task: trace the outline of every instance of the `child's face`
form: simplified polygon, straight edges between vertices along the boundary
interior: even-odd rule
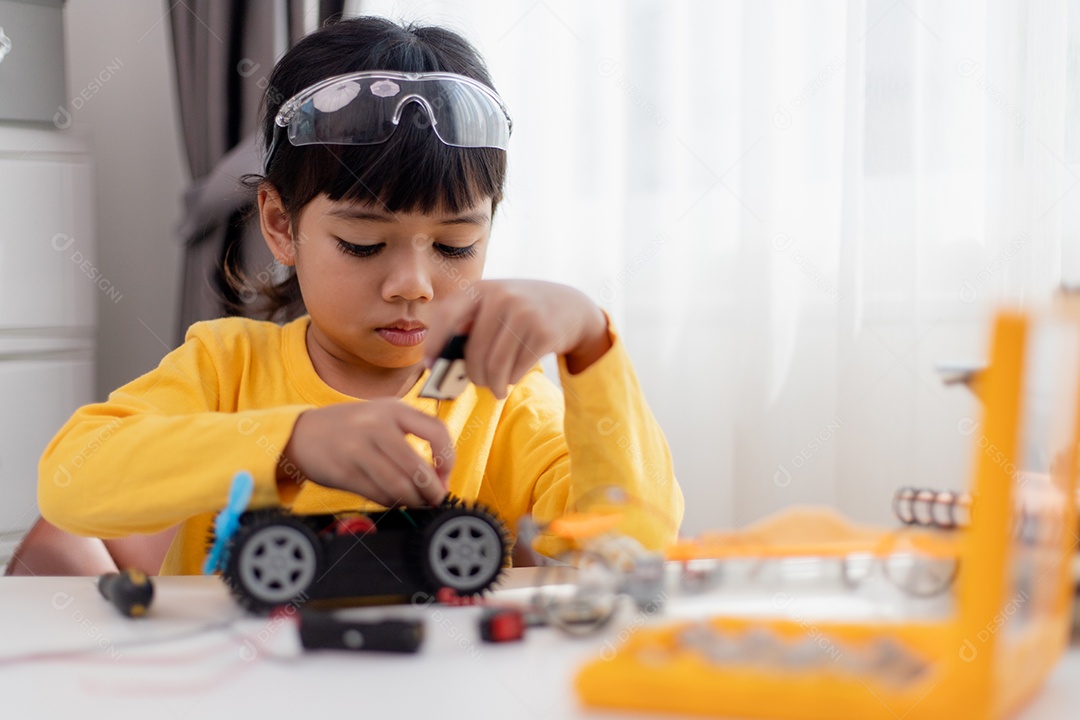
[[[427,325],[435,305],[469,289],[470,284],[481,279],[491,226],[492,206],[490,197],[466,211],[455,214],[440,212],[430,214],[408,213],[390,214],[379,205],[346,201],[333,202],[321,194],[301,210],[298,237],[293,241],[294,261],[303,299],[316,329],[346,357],[339,358],[357,366],[372,365],[381,368],[405,368],[422,361],[425,329],[392,331],[393,325]]]

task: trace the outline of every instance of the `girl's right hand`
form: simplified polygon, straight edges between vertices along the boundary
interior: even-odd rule
[[[384,398],[361,402],[336,404],[303,412],[298,418],[289,441],[283,451],[279,469],[291,461],[304,477],[321,485],[355,493],[386,507],[436,505],[444,499],[454,458],[454,452],[449,432],[442,421],[395,399]],[[416,453],[406,440],[407,433],[414,435],[430,443],[434,466]],[[279,470],[279,483],[289,481]]]

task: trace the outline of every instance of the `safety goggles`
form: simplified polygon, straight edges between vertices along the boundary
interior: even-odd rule
[[[508,110],[497,94],[485,85],[462,75],[441,72],[407,73],[371,70],[332,77],[311,86],[292,97],[282,105],[275,119],[274,137],[266,158],[264,170],[268,171],[284,129],[290,143],[296,146],[316,144],[370,145],[386,142],[397,128],[404,108],[409,102],[416,102],[425,110],[427,122],[443,144],[458,147],[488,147],[507,150],[512,123]]]

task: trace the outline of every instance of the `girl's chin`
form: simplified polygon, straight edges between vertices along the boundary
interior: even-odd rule
[[[364,354],[371,358],[370,362],[375,366],[387,369],[402,369],[412,367],[422,362],[423,356],[422,346],[407,348],[398,348],[383,346],[377,353]]]

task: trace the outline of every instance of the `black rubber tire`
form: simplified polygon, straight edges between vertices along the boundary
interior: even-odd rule
[[[444,507],[437,516],[424,527],[420,551],[420,563],[425,580],[433,592],[447,587],[461,596],[476,595],[490,588],[497,580],[508,562],[509,546],[506,530],[501,521],[481,507],[458,504]]]
[[[281,605],[299,605],[307,599],[307,592],[323,572],[324,556],[321,540],[301,518],[279,511],[255,512],[237,531],[229,543],[229,556],[223,576],[236,600],[249,611],[260,613]]]

